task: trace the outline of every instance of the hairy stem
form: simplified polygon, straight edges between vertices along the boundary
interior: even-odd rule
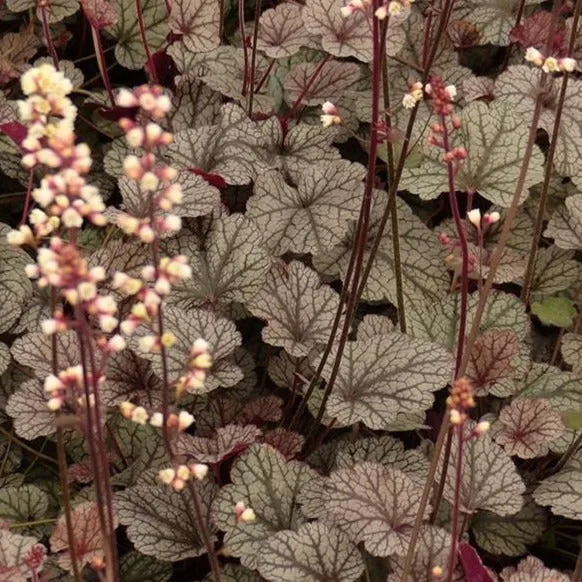
[[[457,549],[459,534],[459,524],[460,504],[462,480],[463,447],[464,443],[463,424],[456,427],[458,438],[457,461],[455,479],[455,493],[452,514],[451,551],[450,549],[447,576],[447,582],[452,582],[457,559]]]
[[[58,72],[59,69],[59,61],[58,57],[51,35],[46,12],[48,3],[44,0],[39,3],[43,33],[47,46],[48,52],[52,59],[54,67]]]
[[[309,92],[326,64],[328,63],[331,58],[331,54],[327,54],[318,64],[311,77],[307,83],[298,97],[292,105],[292,106],[286,117],[287,120],[291,119],[305,97]]]
[[[146,33],[145,21],[144,21],[142,4],[141,0],[136,0],[136,9],[137,13],[139,30],[142,43],[146,56],[146,70],[149,64],[149,72],[151,79],[155,84],[159,83],[155,66],[152,57],[152,55]]]
[[[245,0],[238,0],[238,8],[239,30],[241,38],[243,53],[244,71],[241,92],[242,96],[246,96],[249,82],[249,63],[248,48],[246,39],[245,20]]]

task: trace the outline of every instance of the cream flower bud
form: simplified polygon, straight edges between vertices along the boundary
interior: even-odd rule
[[[189,468],[185,465],[180,465],[176,471],[176,476],[180,479],[184,481],[188,481],[191,476],[191,474]]]
[[[574,72],[576,69],[577,63],[575,59],[573,58],[567,57],[559,60],[559,66],[561,70],[570,73]]]
[[[52,393],[59,390],[63,390],[64,386],[63,382],[55,375],[51,374],[45,378],[44,383],[44,390],[49,393]]]
[[[127,344],[124,338],[120,334],[116,334],[111,337],[107,343],[108,349],[114,352],[119,352],[125,349]]]
[[[171,468],[167,468],[159,471],[158,476],[159,480],[166,485],[171,485],[174,480],[176,476],[176,471]]]
[[[94,283],[90,282],[82,282],[77,286],[77,290],[79,295],[79,298],[83,301],[89,301],[96,297],[97,289]]]
[[[185,430],[190,426],[191,426],[194,421],[194,416],[186,411],[180,411],[178,418],[178,428],[181,432]]]
[[[157,99],[156,106],[158,110],[157,112],[158,116],[162,116],[168,113],[171,109],[171,101],[168,95],[160,95]]]
[[[334,116],[338,114],[338,113],[337,109],[335,105],[329,101],[327,101],[323,103],[322,108],[323,113],[327,115],[331,115]]]
[[[192,350],[191,351],[192,355],[196,355],[202,353],[207,352],[209,348],[209,345],[207,341],[201,338],[197,338],[194,342],[192,346]]]
[[[133,93],[127,89],[122,88],[119,92],[117,96],[116,101],[117,105],[121,107],[135,107],[138,105],[138,101]]]
[[[131,420],[138,424],[144,424],[148,421],[149,416],[147,412],[144,407],[138,406],[133,411],[131,415]]]
[[[119,406],[120,412],[124,418],[129,419],[130,419],[132,414],[136,407],[134,404],[128,401],[123,401]]]
[[[475,426],[474,431],[476,435],[482,435],[489,431],[490,427],[490,423],[487,421],[481,421]]]
[[[126,138],[127,142],[131,147],[136,148],[141,147],[144,142],[144,130],[140,127],[135,127],[131,129],[126,133]]]
[[[158,340],[157,336],[151,335],[141,337],[138,344],[140,350],[145,353],[150,353],[156,348],[158,344]]]
[[[239,519],[245,523],[252,523],[256,521],[256,515],[253,509],[251,508],[246,508],[242,513]]]
[[[173,214],[170,214],[165,217],[164,224],[166,229],[171,232],[175,232],[181,229],[182,223],[181,217]]]
[[[545,59],[545,60],[542,67],[542,70],[547,73],[559,72],[560,68],[557,59],[553,57],[549,57]]]
[[[175,491],[181,491],[184,489],[186,482],[180,478],[176,477],[172,483],[172,486]]]
[[[152,172],[147,172],[143,174],[140,180],[140,185],[143,190],[149,192],[153,192],[157,190],[159,186],[159,180],[157,176]]]
[[[189,468],[192,475],[195,479],[199,480],[203,480],[207,476],[208,472],[208,465],[196,463],[197,464],[191,464]]]
[[[480,211],[478,208],[474,209],[473,209],[467,213],[467,217],[470,222],[476,227],[480,227],[481,221],[481,215]]]
[[[135,180],[140,179],[143,173],[143,169],[140,160],[137,156],[133,155],[128,155],[124,160],[123,164],[123,168],[126,175],[130,178]]]
[[[51,397],[47,403],[47,406],[50,410],[54,412],[59,411],[63,404],[63,400],[62,397],[53,397],[52,399]]]
[[[417,102],[417,101],[413,95],[409,93],[408,93],[406,94],[405,94],[402,100],[402,106],[407,109],[411,109],[415,107]]]
[[[57,327],[58,325],[56,320],[54,319],[46,319],[41,322],[41,329],[43,333],[44,334],[49,336],[55,334],[57,331]]]
[[[39,277],[40,273],[40,271],[38,265],[34,264],[29,264],[25,266],[25,273],[29,278],[33,279]]]
[[[41,187],[39,188],[35,188],[32,193],[32,196],[35,201],[43,207],[46,208],[50,204],[51,204],[54,199],[54,195],[53,191],[48,188]]]
[[[155,427],[160,429],[163,425],[163,414],[160,412],[156,412],[151,415],[150,420],[150,424]]]
[[[340,10],[340,14],[341,12],[342,17],[346,18],[351,15],[354,11],[353,7],[352,6],[348,4],[349,5],[343,6]]]
[[[164,347],[168,348],[172,347],[175,343],[176,339],[175,335],[171,332],[165,332],[160,338],[160,342]]]
[[[443,575],[443,568],[439,566],[434,566],[432,569],[432,576],[435,578],[441,578]]]
[[[335,125],[339,125],[341,122],[341,118],[338,116],[324,114],[320,116],[321,123],[324,128],[331,127],[329,126]]]
[[[171,286],[169,282],[166,278],[159,278],[156,282],[154,288],[154,289],[158,294],[163,295],[167,295],[169,294],[171,290]]]
[[[402,11],[402,7],[401,3],[395,0],[389,2],[388,7],[388,12],[391,16],[395,16],[400,14]]]
[[[118,320],[114,317],[109,315],[103,315],[99,317],[99,325],[102,331],[106,333],[110,333],[116,328],[118,324]]]
[[[534,47],[530,47],[526,49],[525,60],[537,66],[542,66],[544,61],[544,57],[542,53]]]
[[[148,225],[143,225],[139,230],[138,235],[141,241],[145,243],[152,243],[155,238],[155,233],[153,229]]]
[[[462,421],[461,415],[457,409],[454,409],[450,410],[450,423],[453,425],[459,425]]]
[[[383,20],[387,17],[388,13],[386,6],[380,6],[375,12],[375,17],[379,20]]]
[[[447,94],[450,100],[454,100],[457,96],[457,90],[455,86],[454,85],[450,85],[446,87],[445,86],[445,91]]]

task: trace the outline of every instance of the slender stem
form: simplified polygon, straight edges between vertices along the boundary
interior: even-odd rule
[[[95,50],[95,54],[100,74],[104,84],[112,107],[115,106],[115,99],[106,63],[105,55],[102,44],[99,30],[90,23],[92,38]]]
[[[57,464],[57,462],[54,458],[44,454],[38,451],[21,440],[9,431],[4,428],[5,427],[0,426],[0,433],[12,442],[16,444],[23,449],[34,455],[36,457],[44,460],[52,464]]]
[[[249,82],[249,67],[248,48],[246,40],[245,19],[245,0],[238,0],[238,10],[239,28],[243,50],[243,56],[244,68],[243,81],[241,91],[242,96],[246,96]]]
[[[48,518],[44,519],[22,522],[9,523],[8,528],[10,529],[40,525],[55,523],[57,520],[57,518]]]
[[[541,75],[533,116],[528,139],[512,202],[505,219],[504,224],[497,247],[491,260],[489,273],[481,294],[466,343],[464,354],[458,372],[458,376],[462,376],[466,370],[469,354],[477,336],[485,307],[486,301],[492,288],[494,278],[514,220],[517,214],[519,201],[523,188],[535,142],[539,120],[541,114],[544,89],[546,81],[546,75]],[[434,450],[411,537],[401,581],[406,582],[412,567],[417,540],[437,469],[440,455],[449,426],[448,414],[446,416],[440,428]],[[560,0],[554,4],[549,38],[552,37],[558,17]]]
[[[323,416],[327,402],[332,391],[339,371],[352,320],[357,304],[357,294],[361,276],[368,233],[372,203],[372,194],[375,181],[375,174],[378,145],[378,133],[379,107],[381,84],[382,63],[385,44],[385,36],[381,36],[378,19],[374,18],[372,24],[373,46],[372,101],[371,133],[368,160],[367,174],[362,202],[361,214],[361,224],[352,253],[355,254],[354,271],[347,300],[346,313],[334,363],[319,409],[308,436],[307,441],[311,438],[317,430]],[[374,10],[376,10],[378,2],[374,1]]]
[[[319,76],[324,67],[328,62],[331,58],[331,54],[327,54],[318,64],[311,77],[307,83],[298,97],[292,105],[292,106],[286,117],[287,120],[291,119],[295,113],[297,109],[303,100],[312,88],[315,82]]]
[[[502,71],[506,69],[508,65],[514,47],[514,43],[510,43],[506,50],[503,62],[501,68]],[[519,25],[525,9],[526,0],[520,0],[520,2],[517,13],[514,27],[520,26]]]
[[[271,59],[271,61],[268,66],[256,87],[255,86],[254,92],[257,93],[261,90],[268,78],[273,68],[276,63],[276,59]]]
[[[152,57],[152,55],[146,33],[146,29],[144,20],[142,4],[141,0],[136,0],[136,8],[140,35],[146,56],[147,62],[146,66],[149,65],[149,73],[152,80],[155,84],[159,83],[154,63]]]
[[[252,49],[249,85],[250,91],[248,109],[248,117],[252,118],[255,88],[256,58],[259,26],[259,22],[261,14],[261,10],[262,0],[256,0],[254,24]]]
[[[388,135],[386,142],[386,153],[388,164],[388,180],[386,184],[386,190],[388,194],[388,206],[391,218],[391,223],[392,245],[394,261],[394,270],[396,285],[398,320],[401,332],[405,334],[407,329],[406,320],[403,287],[402,264],[401,260],[398,215],[396,200],[396,191],[391,189],[392,185],[395,181],[395,164],[393,146],[390,134],[392,126],[391,121],[391,106],[388,67],[387,57],[384,50],[382,75],[383,85],[383,92],[385,115],[384,120]],[[358,293],[358,302],[360,299],[364,289],[365,280],[363,276]],[[387,28],[389,19],[386,17],[384,26]]]
[[[19,224],[21,227],[27,220],[30,208],[31,195],[32,191],[34,177],[34,173],[32,169],[29,172],[29,177],[27,183],[27,187],[25,200],[21,220]]]
[[[225,11],[224,0],[216,0],[218,1],[219,9],[219,39],[221,43],[223,41],[222,40],[224,32],[224,21]]]
[[[40,9],[43,32],[47,45],[48,52],[51,57],[53,61],[54,68],[58,71],[59,69],[59,60],[57,54],[50,32],[50,28],[48,22],[46,11],[48,5],[46,1],[41,1],[39,4],[39,9]]]
[[[451,548],[449,558],[447,576],[447,582],[452,582],[457,559],[457,548],[459,533],[459,522],[460,504],[462,480],[462,469],[463,453],[464,437],[463,424],[456,427],[458,439],[457,459],[455,481],[455,494],[453,506],[452,517]]]
[[[551,179],[553,167],[553,162],[558,140],[561,121],[569,77],[567,71],[563,76],[558,100],[555,119],[549,148],[546,159],[545,166],[544,179],[536,219],[534,233],[531,244],[527,267],[524,278],[524,282],[521,295],[521,299],[526,305],[529,304],[532,283],[534,275],[539,243],[542,231],[549,190],[549,184]],[[568,55],[572,54],[577,35],[578,24],[582,3],[578,2],[575,9],[571,30],[568,49]]]
[[[554,474],[558,472],[563,468],[582,445],[582,434],[579,434],[577,438],[573,441],[566,451],[562,456],[559,461],[553,469]]]

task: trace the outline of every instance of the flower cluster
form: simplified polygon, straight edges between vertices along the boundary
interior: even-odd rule
[[[557,58],[552,56],[546,57],[537,49],[534,47],[530,47],[526,49],[525,60],[542,69],[546,73],[553,73],[566,72],[571,73],[576,70],[576,59],[569,57]]]
[[[183,491],[187,481],[193,478],[197,480],[203,480],[208,473],[208,468],[207,464],[193,463],[188,465],[179,465],[175,468],[167,468],[159,471],[158,477],[161,482],[172,487],[176,491]]]
[[[462,377],[455,381],[449,396],[446,402],[449,409],[449,413],[450,423],[454,426],[459,426],[465,423],[468,418],[468,410],[475,407],[474,391],[472,385],[466,378]],[[490,424],[486,421],[482,421],[475,426],[474,435],[479,435],[483,434],[489,430]]]
[[[368,9],[371,4],[371,0],[350,0],[347,4],[340,9],[341,15],[345,18],[351,15],[356,12],[364,12]]]
[[[411,109],[415,107],[418,102],[422,101],[423,97],[423,84],[419,81],[409,84],[409,92],[404,95],[402,102],[403,107],[407,109]]]
[[[160,412],[154,412],[150,415],[146,409],[142,406],[138,406],[128,401],[120,403],[120,412],[125,418],[139,424],[145,424],[148,422],[153,426],[160,429],[163,425],[163,414]],[[167,420],[167,427],[178,432],[182,432],[191,426],[194,421],[194,417],[186,411],[180,411],[179,414],[169,413]]]

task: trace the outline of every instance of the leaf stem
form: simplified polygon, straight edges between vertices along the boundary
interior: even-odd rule
[[[99,30],[90,22],[89,23],[91,29],[92,37],[95,50],[95,54],[100,74],[104,84],[112,107],[115,106],[115,100],[107,67]]]
[[[300,94],[297,99],[293,103],[291,108],[286,117],[286,121],[292,118],[300,104],[312,88],[315,82],[319,76],[325,65],[329,62],[331,58],[331,54],[326,54],[326,56],[321,60],[308,81]]]
[[[152,80],[155,84],[159,83],[156,69],[152,59],[152,55],[146,33],[145,23],[144,21],[142,4],[141,0],[136,0],[136,9],[137,13],[139,30],[147,61],[146,66],[146,70],[149,64],[149,73]]]
[[[46,0],[43,0],[38,4],[41,15],[41,20],[42,24],[43,32],[47,45],[48,52],[51,57],[53,61],[54,68],[59,72],[59,61],[53,41],[50,32],[50,28],[48,22],[47,14],[46,14],[48,3]]]
[[[447,582],[452,582],[457,559],[457,549],[459,533],[459,523],[460,503],[462,480],[462,468],[463,454],[464,436],[463,423],[455,427],[458,434],[458,440],[457,459],[455,479],[455,491],[452,515],[451,550],[450,550],[447,575]]]
[[[245,20],[245,0],[238,0],[238,10],[239,28],[243,51],[244,72],[241,92],[242,96],[246,96],[249,82],[249,65],[248,48],[246,39]]]
[[[0,426],[0,433],[12,442],[16,444],[36,457],[44,460],[52,464],[57,464],[57,462],[54,458],[44,454],[38,451],[21,440],[9,431],[4,428],[5,427]]]

